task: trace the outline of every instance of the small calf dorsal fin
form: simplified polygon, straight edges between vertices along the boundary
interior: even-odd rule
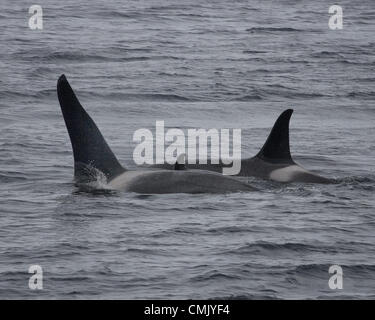
[[[176,162],[174,166],[174,170],[184,170],[186,169],[185,160],[185,153],[179,155]]]
[[[256,157],[269,162],[286,163],[294,163],[291,156],[290,152],[289,137],[289,124],[293,109],[287,109],[279,116],[274,125],[264,145]]]

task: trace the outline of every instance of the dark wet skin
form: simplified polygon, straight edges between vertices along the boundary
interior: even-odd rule
[[[327,184],[336,182],[332,179],[323,177],[303,169],[299,165],[294,162],[290,153],[289,138],[289,124],[293,109],[288,109],[281,114],[276,121],[264,145],[260,151],[255,157],[242,159],[240,172],[234,176],[247,177],[255,177],[274,180],[282,182],[294,182],[317,183]],[[185,164],[185,169],[196,169],[213,171],[223,173],[223,168],[233,166],[225,164],[220,160],[218,164],[212,164],[209,159],[208,164]],[[289,181],[281,181],[271,177],[272,172],[279,169],[287,168],[293,166]],[[173,170],[176,169],[176,165],[172,165],[166,164],[155,165],[150,167]],[[181,170],[181,164],[179,164],[180,168],[177,170]]]
[[[118,161],[103,137],[100,131],[92,119],[83,108],[70,85],[63,74],[59,79],[57,85],[57,92],[62,112],[72,145],[75,168],[75,180],[82,183],[89,183],[98,179],[97,173],[104,175],[110,187],[113,185],[120,190],[148,194],[181,193],[222,193],[257,190],[246,183],[211,171],[197,170],[161,170],[153,171],[141,170],[134,172],[126,170]]]

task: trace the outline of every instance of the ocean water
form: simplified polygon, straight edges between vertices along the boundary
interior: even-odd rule
[[[28,29],[30,1],[2,1],[0,7],[0,299],[162,299],[166,298],[309,299],[375,299],[375,202],[374,198],[375,182],[375,86],[375,8],[372,1],[340,1],[344,11],[344,30],[329,30],[328,1],[200,1],[196,0],[78,1],[38,1],[44,11],[44,30],[38,31]],[[141,195],[116,192],[82,192],[73,185],[72,151],[57,99],[56,82],[61,73],[66,74],[82,103],[95,120],[120,161],[130,168],[135,168],[132,156],[135,145],[131,138],[138,128],[154,128],[156,120],[164,120],[167,128],[242,128],[242,157],[253,156],[262,146],[276,117],[287,107],[295,110],[291,123],[291,150],[296,161],[310,170],[338,180],[333,185],[282,184],[249,177],[248,182],[260,189],[256,192],[219,195]],[[329,289],[329,266],[337,264],[343,268],[343,290]],[[43,290],[29,290],[30,265],[40,265],[43,270]]]

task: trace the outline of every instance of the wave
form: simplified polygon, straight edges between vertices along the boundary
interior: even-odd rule
[[[217,234],[235,233],[248,232],[250,232],[249,233],[254,231],[253,228],[240,226],[225,226],[223,227],[211,228],[207,230],[208,233]]]
[[[22,92],[20,91],[6,90],[0,91],[0,99],[4,99],[4,100],[8,99],[19,98],[37,98],[35,99],[46,98],[55,97],[56,95],[56,90],[54,89],[43,89],[45,90],[33,91],[26,91]]]
[[[245,30],[248,32],[256,33],[257,32],[305,32],[306,30],[297,29],[290,27],[252,27]]]
[[[370,175],[362,176],[351,176],[342,178],[338,178],[337,181],[340,183],[356,184],[371,183],[375,183],[375,175],[373,174],[368,174]]]
[[[82,51],[78,52],[74,51],[56,52],[45,53],[45,52],[34,53],[30,54],[30,51],[21,51],[14,54],[15,58],[28,61],[52,62],[94,62],[98,63],[103,62],[122,62],[145,61],[152,59],[163,59],[168,58],[172,59],[177,57],[159,56],[154,56],[154,57],[145,55],[133,56],[129,56],[129,53],[147,53],[147,50],[134,50],[122,48],[118,48],[116,53],[113,52],[113,49],[91,53],[86,52]]]
[[[278,291],[270,290],[266,290],[269,291],[274,291],[274,294],[271,295],[263,293],[255,294],[234,294],[226,296],[219,296],[207,299],[210,300],[273,300],[280,299],[276,296],[277,292]]]
[[[267,53],[269,51],[254,50],[243,50],[242,53],[249,54]]]
[[[321,52],[316,52],[311,54],[312,57],[318,58],[327,57],[339,58],[343,58],[345,57],[341,54],[337,52],[333,51],[319,51]]]
[[[56,62],[59,61],[73,61],[78,62],[82,61],[87,62],[123,62],[130,61],[128,62],[135,61],[145,61],[151,58],[147,56],[135,56],[129,57],[113,56],[105,54],[90,54],[79,52],[55,52],[49,54],[42,57],[43,60]]]
[[[90,97],[96,96],[115,100],[138,101],[156,101],[179,102],[183,102],[196,101],[181,95],[175,94],[151,93],[147,94],[135,93],[109,93],[101,94],[97,92],[88,92],[83,92],[79,93],[83,96]]]
[[[10,173],[0,173],[0,182],[3,183],[7,183],[18,182],[28,180],[26,176],[22,173],[14,172]]]
[[[202,233],[202,230],[197,228],[188,227],[184,226],[185,227],[177,227],[166,230],[160,230],[150,235],[154,238],[159,238],[180,235],[196,235]]]
[[[336,184],[337,184],[346,188],[350,187],[351,189],[367,191],[375,191],[375,176],[372,174],[370,174],[366,176],[351,176],[347,177],[339,178],[336,179]]]
[[[293,274],[297,274],[301,276],[308,274],[311,275],[326,275],[331,264],[307,264],[301,265],[295,267],[286,273]],[[348,275],[348,273],[359,277],[370,274],[372,275],[375,271],[375,265],[367,264],[355,264],[351,265],[343,264],[339,264],[342,268],[344,273]]]
[[[289,242],[281,244],[262,241],[257,241],[259,242],[249,243],[238,248],[230,251],[230,253],[245,254],[254,253],[258,253],[267,251],[274,252],[287,251],[298,252],[302,252],[321,251],[321,247],[317,247],[310,245],[299,243],[291,243]]]
[[[298,92],[290,87],[290,89],[284,88],[286,89],[281,88],[275,88],[256,90],[256,92],[250,94],[246,94],[232,99],[229,101],[237,101],[241,102],[252,101],[259,101],[268,98],[277,97],[281,97],[290,98],[292,95],[294,99],[308,99],[321,98],[327,96],[321,93],[315,92]]]
[[[151,54],[153,50],[150,48],[128,48],[121,44],[114,46],[107,48],[102,48],[98,50],[66,51],[58,51],[48,52],[45,50],[36,50],[30,51],[22,49],[16,52],[13,57],[16,59],[24,61],[53,62],[93,62],[97,63],[112,62],[132,62],[154,60],[180,60],[180,57],[173,55],[163,55]],[[46,68],[46,65],[41,67]]]
[[[367,92],[359,91],[350,91],[346,96],[346,97],[351,98],[360,98],[366,100],[366,99],[370,99],[372,100],[375,96],[375,92],[371,91]]]
[[[244,95],[237,98],[232,99],[231,101],[245,102],[250,101],[259,101],[263,100],[263,99],[262,95],[258,94],[247,94],[249,95]]]
[[[191,277],[190,280],[194,282],[209,281],[213,280],[217,281],[218,280],[228,280],[241,279],[241,277],[239,275],[235,274],[228,274],[221,272],[217,270],[211,270],[213,271],[209,271],[203,274]]]
[[[97,15],[101,17],[112,18],[122,18],[135,19],[143,17],[141,16],[146,16],[146,14],[138,11],[129,11],[123,12],[116,10],[99,10],[98,12],[97,10]]]

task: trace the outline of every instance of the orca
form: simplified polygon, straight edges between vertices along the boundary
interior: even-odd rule
[[[95,123],[82,106],[65,76],[61,75],[57,83],[57,93],[63,116],[68,132],[73,150],[74,164],[74,175],[75,181],[78,186],[104,179],[107,187],[111,189],[146,194],[191,193],[222,193],[246,191],[253,191],[257,189],[248,184],[232,177],[227,177],[215,172],[202,170],[163,170],[158,169],[128,170],[122,166],[108,145]]]
[[[294,109],[287,109],[278,117],[265,143],[257,155],[251,158],[241,159],[241,171],[235,176],[250,177],[256,177],[264,179],[287,183],[293,182],[316,183],[326,184],[330,183],[334,183],[334,180],[320,176],[305,169],[296,163],[293,159],[290,152],[289,133],[289,127],[290,119]],[[174,165],[164,164],[153,166],[154,168],[173,169],[185,167],[188,169],[197,169],[208,170],[218,172],[222,172],[222,168],[229,165],[224,164],[220,159],[218,164],[206,163],[208,164],[183,164],[179,161]]]

